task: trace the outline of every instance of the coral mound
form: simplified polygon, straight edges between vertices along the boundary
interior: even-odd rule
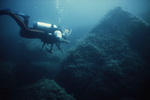
[[[71,95],[67,94],[63,88],[62,88],[53,80],[44,79],[33,85],[25,87],[24,88],[19,90],[19,94],[18,92],[15,100],[75,100]]]
[[[67,59],[63,62],[61,71],[57,77],[57,82],[62,85],[65,89],[71,93],[74,93],[75,97],[79,100],[120,100],[126,98],[132,98],[136,100],[140,100],[150,98],[146,91],[150,88],[148,84],[150,83],[148,80],[150,80],[149,76],[150,76],[149,72],[150,70],[149,65],[150,65],[149,61],[150,57],[150,29],[147,23],[142,20],[142,19],[135,16],[119,7],[118,7],[113,10],[109,12],[101,22],[96,26],[91,31],[84,39],[82,39],[75,49],[71,51]]]

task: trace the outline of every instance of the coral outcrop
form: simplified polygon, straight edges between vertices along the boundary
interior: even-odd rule
[[[14,100],[75,100],[75,98],[72,98],[74,97],[66,93],[66,91],[57,84],[54,80],[44,79],[35,84],[30,86],[24,87],[24,88],[19,90],[19,94],[18,91],[14,97]]]
[[[135,16],[119,7],[118,7],[111,11],[110,11],[100,23],[92,29],[90,33],[83,39],[79,43],[76,48],[72,50],[66,60],[63,62],[62,67],[56,79],[58,83],[71,93],[73,93],[78,100],[127,100],[124,98],[132,98],[134,100],[145,100],[148,98],[150,98],[146,90],[150,89],[149,83],[150,77],[149,70],[150,72],[150,65],[149,61],[150,57],[150,29],[147,23],[141,19]]]

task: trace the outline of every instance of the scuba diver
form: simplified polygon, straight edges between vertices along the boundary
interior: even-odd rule
[[[43,43],[41,50],[42,50],[42,49],[45,45],[46,44],[51,44],[51,45],[50,49],[46,48],[46,50],[52,54],[53,43],[54,44],[58,47],[59,51],[60,49],[63,53],[63,51],[60,46],[60,43],[65,43],[69,44],[70,43],[66,38],[71,34],[72,30],[70,30],[70,31],[66,29],[62,31],[60,28],[53,24],[44,23],[40,22],[37,22],[33,23],[33,28],[29,28],[28,25],[29,20],[29,16],[21,13],[19,13],[10,9],[2,9],[4,10],[0,10],[0,15],[8,15],[12,17],[20,27],[21,28],[20,32],[20,36],[24,37],[25,38],[32,38],[30,39],[36,38],[41,39],[41,40]]]

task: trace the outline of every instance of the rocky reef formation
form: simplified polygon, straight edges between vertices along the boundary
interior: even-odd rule
[[[34,85],[30,85],[24,86],[25,85],[21,82],[20,81],[24,80],[23,83],[25,80],[27,80],[22,77],[22,80],[18,80],[15,74],[15,73],[18,69],[16,68],[18,67],[15,62],[10,62],[12,61],[6,62],[2,62],[1,60],[0,65],[0,96],[0,100],[77,100],[74,97],[66,93],[66,91],[62,88],[53,80],[46,79],[42,79],[38,82],[34,84],[32,82],[30,83]],[[30,76],[32,79],[34,81],[33,76]],[[24,85],[22,86],[18,86],[19,84]],[[46,76],[46,73],[45,74]]]
[[[16,63],[11,61],[0,61],[0,99],[3,100],[9,100],[9,98],[13,93],[14,88],[16,88],[16,84],[15,77],[14,73],[17,69]]]
[[[13,98],[15,100],[75,100],[71,95],[67,94],[65,90],[58,85],[54,80],[44,79],[35,84],[30,86],[24,87],[24,88],[19,90]]]
[[[75,49],[71,50],[69,55],[62,65],[62,68],[59,73],[56,79],[59,84],[63,87],[69,92],[74,94],[77,100],[145,100],[150,99],[148,92],[146,90],[150,89],[149,83],[150,77],[149,70],[150,72],[150,61],[149,63],[150,55],[150,29],[147,23],[141,19],[137,17],[126,11],[122,10],[122,8],[118,7],[108,13],[102,21],[83,39],[79,43]]]
[[[20,57],[13,61],[5,61],[9,56],[2,55],[0,65],[0,99],[5,100],[76,100],[74,99],[81,100],[149,100],[150,98],[149,92],[150,88],[150,60],[150,26],[140,18],[137,17],[119,7],[118,7],[108,13],[102,21],[98,25],[94,27],[86,37],[82,38],[76,47],[72,50],[70,52],[66,59],[63,62],[60,70],[56,76],[59,65],[48,61],[50,60],[54,60],[54,62],[62,61],[56,57],[52,57],[46,61],[45,56],[38,55],[42,60],[39,62],[33,60],[34,56],[30,57],[30,59],[26,58],[26,53],[32,54],[30,51],[25,51],[19,54]],[[35,84],[35,82],[43,77],[57,79],[55,80],[44,79]],[[73,93],[74,97],[70,95],[68,95]]]

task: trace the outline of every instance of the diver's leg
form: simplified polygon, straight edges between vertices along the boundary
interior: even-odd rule
[[[6,9],[0,9],[0,15],[4,15],[9,11],[12,9],[8,8]]]
[[[25,23],[27,27],[28,25],[28,24],[30,16],[27,15],[22,13],[14,12],[15,14],[23,18],[24,19],[24,23]]]
[[[26,25],[23,20],[16,15],[15,15],[11,9],[3,9],[5,10],[0,10],[0,15],[8,15],[12,17],[20,27],[21,29],[20,35],[27,38],[34,38],[39,37],[37,38],[42,38],[42,36],[44,32],[39,30],[29,29]]]
[[[20,20],[22,19],[20,18],[16,15],[15,15],[11,9],[3,9],[5,10],[0,10],[0,15],[8,15],[12,17],[17,23],[20,27],[21,29],[25,30],[29,29],[28,28],[23,21],[24,20]]]
[[[24,20],[25,25],[28,26],[29,18],[29,16],[25,14],[16,12],[17,11],[12,10],[9,8],[5,9],[0,9],[0,15],[9,15],[10,12],[13,13],[18,16],[22,17]]]

